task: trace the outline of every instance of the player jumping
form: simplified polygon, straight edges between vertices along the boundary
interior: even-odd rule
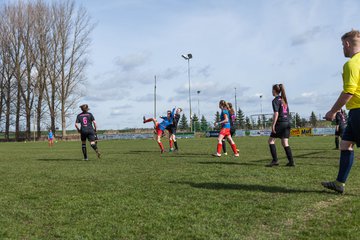
[[[182,109],[181,108],[177,108],[174,116],[172,124],[170,124],[167,128],[166,126],[166,130],[168,130],[169,134],[169,140],[170,148],[170,152],[173,151],[178,151],[178,146],[176,138],[176,134],[178,123],[180,118],[180,114],[182,111]],[[173,146],[174,144],[175,148],[174,150]]]
[[[221,125],[221,130],[218,138],[217,153],[212,155],[217,157],[221,157],[221,153],[223,142],[221,141],[225,138],[226,138],[230,144],[233,151],[235,157],[239,157],[239,154],[236,145],[233,140],[230,133],[230,119],[229,121],[230,115],[228,109],[230,108],[227,103],[223,100],[222,99],[219,103],[219,108],[221,109],[221,113],[220,120],[222,121],[216,122],[215,121],[214,126]]]
[[[166,128],[173,123],[175,108],[171,111],[167,111],[167,116],[165,117],[159,117],[163,119],[164,120],[160,123],[158,122],[156,118],[152,118],[146,119],[144,115],[143,119],[143,123],[153,122],[157,136],[156,140],[161,150],[161,153],[164,153],[164,147],[161,141],[161,138]]]
[[[98,158],[102,157],[101,156],[96,143],[96,133],[97,127],[94,116],[89,112],[88,111],[89,109],[87,104],[84,104],[80,106],[82,113],[78,114],[77,118],[76,119],[75,126],[77,130],[81,135],[82,146],[82,150],[84,158],[84,160],[88,160],[86,146],[86,140],[87,138],[90,142],[91,147],[95,150],[96,153]]]

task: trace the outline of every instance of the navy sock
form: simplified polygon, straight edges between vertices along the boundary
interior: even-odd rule
[[[276,148],[275,144],[269,144],[270,151],[274,162],[277,162],[278,160],[277,155]]]
[[[91,146],[96,152],[97,150],[97,144],[91,144]]]
[[[179,150],[178,149],[177,141],[174,141],[174,142],[175,149]]]
[[[226,153],[227,152],[226,147],[226,143],[224,139],[222,141],[222,148],[224,153]]]
[[[354,151],[346,150],[341,150],[340,159],[340,163],[339,170],[338,174],[337,179],[338,182],[345,183],[347,179],[353,163],[354,157]]]
[[[85,159],[87,159],[87,155],[86,144],[82,144],[82,150],[84,158]]]
[[[284,149],[286,153],[287,158],[289,162],[290,163],[294,163],[292,153],[290,146],[286,146],[288,147],[284,147]]]
[[[339,147],[339,138],[337,137],[335,137],[335,144],[337,150]]]

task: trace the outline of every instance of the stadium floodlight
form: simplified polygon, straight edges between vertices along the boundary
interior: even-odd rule
[[[190,129],[191,133],[193,131],[192,116],[191,99],[191,89],[190,72],[190,59],[192,59],[192,54],[190,53],[186,54],[185,56],[185,54],[181,55],[184,59],[188,61],[188,73],[189,89],[189,100],[190,116]]]
[[[185,55],[183,53],[182,57],[186,60],[188,60],[192,59],[192,55],[193,54],[189,53]]]

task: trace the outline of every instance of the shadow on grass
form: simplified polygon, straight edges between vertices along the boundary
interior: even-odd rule
[[[53,161],[57,161],[61,162],[62,161],[66,162],[71,161],[82,161],[86,162],[84,160],[80,158],[76,159],[72,158],[43,158],[39,159],[36,160],[40,161],[50,162]]]
[[[122,153],[125,154],[131,154],[129,155],[133,154],[133,155],[145,153],[159,153],[160,155],[160,150],[132,150],[130,151]]]
[[[277,186],[270,186],[254,184],[238,184],[218,183],[214,182],[198,183],[183,181],[184,182],[179,181],[181,182],[171,182],[169,183],[176,184],[181,184],[188,185],[194,188],[206,189],[213,190],[239,190],[259,192],[276,193],[313,193],[330,194],[334,194],[333,192],[327,191],[325,190],[327,189],[321,190],[312,190],[294,189]],[[321,187],[319,183],[319,188]]]
[[[293,155],[294,160],[296,161],[296,159],[303,158],[312,159],[310,158],[319,159],[324,159],[329,158],[329,157],[319,156],[314,156],[314,155],[323,153],[328,152],[327,150],[323,150],[321,151],[315,151],[307,153],[302,154]],[[269,152],[269,158],[264,159],[254,160],[254,162],[260,162],[271,161],[271,156]],[[330,157],[330,158],[334,158],[336,157]],[[294,154],[294,150],[293,153]]]
[[[250,166],[258,166],[261,164],[256,164],[249,162],[229,162],[228,160],[224,159],[224,161],[219,161],[213,162],[215,161],[203,162],[196,162],[196,164],[211,165],[241,165],[245,166],[243,165]]]

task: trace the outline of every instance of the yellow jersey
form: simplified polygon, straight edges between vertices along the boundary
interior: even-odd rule
[[[360,53],[356,53],[350,60],[344,64],[342,78],[343,76],[343,91],[344,93],[348,93],[353,95],[351,99],[347,102],[346,107],[349,110],[353,109],[360,108]]]

